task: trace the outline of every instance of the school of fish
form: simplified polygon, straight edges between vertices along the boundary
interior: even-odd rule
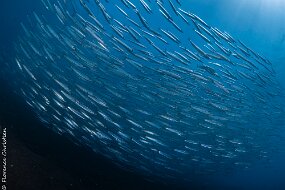
[[[207,175],[213,173],[248,168],[256,161],[268,158],[275,147],[268,143],[268,136],[278,134],[279,129],[273,127],[283,122],[281,116],[284,112],[279,102],[281,91],[275,78],[275,72],[270,61],[228,33],[210,25],[197,15],[189,11],[185,1],[172,0],[41,0],[44,8],[29,15],[26,22],[21,23],[22,33],[15,43],[16,56],[9,67],[13,72],[15,89],[33,109],[42,122],[58,133],[67,135],[80,144],[90,147],[96,152],[112,160],[121,167],[151,177],[156,176],[162,179],[179,179],[191,181],[191,175]]]

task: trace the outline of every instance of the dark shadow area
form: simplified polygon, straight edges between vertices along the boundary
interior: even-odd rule
[[[66,189],[70,190],[118,189],[177,189],[179,188],[166,185],[153,183],[145,180],[140,176],[120,169],[112,163],[89,149],[82,147],[76,145],[67,138],[57,134],[40,123],[36,118],[31,110],[24,104],[20,98],[13,94],[9,88],[5,85],[5,81],[0,81],[1,86],[0,97],[0,123],[2,127],[7,127],[8,155],[7,157],[8,161],[8,183],[7,185],[9,190],[35,190]]]

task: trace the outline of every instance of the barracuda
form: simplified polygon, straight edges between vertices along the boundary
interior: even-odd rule
[[[47,11],[42,14],[32,14],[31,22],[26,24],[22,23],[22,34],[15,46],[16,58],[11,66],[14,70],[15,88],[46,124],[51,125],[56,132],[69,134],[85,145],[106,156],[122,167],[128,167],[147,176],[155,176],[161,179],[191,180],[188,174],[209,173],[249,167],[253,160],[268,156],[266,146],[264,134],[272,133],[271,126],[280,120],[280,115],[283,111],[281,106],[273,100],[281,93],[275,81],[275,73],[270,61],[227,33],[209,24],[190,10],[182,1],[124,0],[114,2],[99,0],[92,1],[82,0],[41,0]],[[258,129],[262,123],[263,129]],[[250,151],[250,155],[244,156]]]

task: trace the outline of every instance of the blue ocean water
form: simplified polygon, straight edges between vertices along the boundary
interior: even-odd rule
[[[276,74],[278,81],[265,88],[251,80],[238,79],[236,83],[242,82],[251,89],[240,103],[243,107],[239,108],[233,99],[227,99],[233,95],[217,99],[205,93],[208,80],[200,77],[208,77],[210,73],[192,74],[196,80],[188,79],[185,73],[172,73],[172,69],[176,69],[176,65],[183,66],[183,55],[179,59],[171,54],[164,55],[166,51],[175,53],[181,51],[172,39],[163,36],[168,43],[166,50],[155,34],[158,26],[181,40],[183,45],[193,48],[188,41],[188,37],[202,48],[203,42],[181,19],[176,24],[183,30],[183,34],[155,12],[155,16],[144,12],[143,6],[138,9],[149,23],[149,28],[140,23],[139,29],[144,28],[140,33],[151,37],[153,43],[148,43],[137,40],[150,51],[139,55],[154,54],[154,59],[163,57],[166,62],[173,58],[170,65],[154,65],[148,61],[142,62],[146,68],[136,81],[142,86],[125,77],[124,71],[136,77],[139,72],[130,66],[131,62],[122,68],[119,73],[99,63],[110,60],[104,55],[104,51],[94,53],[101,58],[93,57],[91,52],[86,50],[90,44],[84,44],[81,33],[70,27],[76,22],[67,19],[64,28],[57,18],[50,14],[43,6],[32,1],[26,4],[27,10],[13,5],[2,12],[6,28],[1,36],[3,40],[2,47],[10,73],[7,73],[7,66],[3,63],[4,78],[11,77],[11,88],[22,89],[24,99],[28,100],[41,120],[49,127],[53,126],[55,131],[63,133],[68,127],[72,129],[67,132],[88,146],[94,147],[94,151],[104,155],[115,162],[125,169],[136,171],[146,176],[158,175],[157,180],[173,179],[179,183],[193,183],[198,181],[213,188],[242,189],[260,188],[269,189],[281,189],[284,185],[282,176],[285,170],[282,161],[284,157],[284,128],[283,124],[284,112],[283,107],[285,80],[284,56],[285,52],[285,24],[284,2],[280,1],[204,1],[192,1],[182,2],[181,8],[197,15],[209,25],[229,34],[235,39],[239,39],[248,47],[269,59]],[[241,121],[227,122],[221,119],[221,123],[205,118],[209,111],[205,101],[216,100],[214,106],[228,110],[228,106],[236,107],[236,114],[242,113]],[[121,64],[117,59],[127,60],[131,53],[133,44],[126,39],[136,40],[129,36],[122,38],[109,28],[97,35],[103,39],[117,37],[112,42],[120,50],[118,54],[113,54],[117,63]],[[61,46],[55,39],[45,41],[33,23],[51,26],[56,32],[64,34],[73,30],[74,38],[70,41],[62,36],[61,41],[65,40],[66,45],[73,42],[75,46],[62,52],[56,46]],[[54,57],[73,55],[80,60],[75,71],[66,60],[61,65],[46,58],[48,53],[42,53],[40,42],[44,43]],[[76,117],[86,117],[77,112],[73,102],[74,98],[61,89],[70,89],[79,93],[75,95],[75,102],[84,104],[79,107],[87,113],[97,112],[97,120]],[[184,83],[176,79],[183,80],[187,79],[187,88],[194,88],[193,94],[202,96],[193,99],[185,97],[184,91],[167,93],[168,89],[178,86],[185,87]],[[118,11],[112,2],[102,1],[109,15],[116,13],[114,17],[117,21],[121,19],[123,24],[128,21]],[[254,101],[250,95],[262,94],[272,90],[274,94],[278,85],[278,98],[267,97],[263,104]],[[49,104],[55,96],[65,99],[58,107],[66,107],[56,111],[61,113],[52,118],[54,111],[49,110]],[[107,28],[108,22],[94,3],[82,1],[93,10],[96,17]],[[32,48],[28,54],[34,54],[35,58],[26,59],[24,53],[19,53],[20,43],[25,50],[35,46],[25,43],[27,38],[34,44],[40,53]],[[220,162],[211,155],[217,155],[213,149],[208,152],[207,148],[223,150],[231,157]],[[86,19],[88,15],[79,1],[72,1],[78,10],[72,13],[77,13]],[[116,25],[120,33],[126,32],[138,36],[136,26],[127,29]],[[41,75],[42,70],[49,71],[50,77],[62,82],[55,84],[52,80]],[[201,146],[186,150],[185,139]],[[114,116],[109,116],[121,127],[108,126],[108,116],[111,112]],[[88,102],[79,97],[86,89],[90,89]],[[25,35],[19,23],[27,23],[28,30],[32,35]],[[200,120],[208,120],[202,127],[208,127],[212,130],[201,129],[197,131],[195,127],[201,125]],[[151,94],[144,94],[144,90],[162,95],[163,98],[155,99]],[[15,57],[20,64],[20,70],[27,70],[24,79],[15,63]],[[150,69],[164,69],[163,78]],[[173,11],[167,1],[160,1],[169,12]],[[62,7],[55,2],[59,10],[70,9],[70,2]],[[90,92],[97,106],[88,105]],[[228,118],[217,110],[217,115],[233,121],[238,115]],[[39,16],[46,15],[40,22],[33,16],[32,10]],[[97,132],[97,137],[86,135],[83,128],[90,132]],[[205,62],[202,53],[194,47],[193,51],[197,51],[196,55]],[[221,88],[217,91],[223,95],[228,94],[227,89]],[[240,70],[238,66],[230,66],[233,72]],[[116,92],[129,99],[116,98]],[[183,120],[181,118],[188,114],[194,118]],[[38,79],[35,85],[27,76]],[[179,110],[174,113],[169,105],[175,106]],[[129,7],[125,13],[135,15]],[[47,90],[37,92],[38,85]],[[228,140],[215,139],[218,134]],[[101,125],[105,125],[103,131],[96,131]],[[117,2],[118,6],[123,7],[125,1]],[[217,81],[225,85],[223,78],[218,78]],[[264,119],[264,125],[255,121],[260,119]],[[140,1],[130,1],[139,7]],[[244,167],[235,167],[239,163],[245,163]],[[162,87],[166,90],[160,91],[153,87]],[[189,66],[189,69],[200,70],[195,66]],[[267,80],[270,73],[267,72],[263,80]],[[258,109],[266,108],[266,115]],[[155,51],[162,46],[164,52]],[[175,121],[180,119],[185,122],[179,124]],[[145,1],[154,6],[155,1]],[[154,118],[152,122],[144,123],[143,119],[149,121]],[[143,116],[142,112],[147,110],[147,116]],[[53,94],[47,89],[56,89]],[[79,84],[75,89],[71,83]],[[144,106],[143,101],[152,102]],[[56,8],[53,13],[61,14]],[[115,119],[118,113],[122,119]],[[77,21],[83,22],[81,18],[76,17]],[[188,110],[183,104],[193,108]],[[17,36],[23,37],[17,42]],[[132,58],[133,62],[140,57]],[[199,66],[200,62],[192,61]],[[47,64],[55,64],[55,68]],[[227,144],[229,141],[236,145]],[[38,93],[44,97],[37,97]],[[254,71],[259,70],[253,66]],[[192,134],[200,132],[197,136]],[[81,59],[82,54],[86,59]],[[92,70],[86,69],[86,65]],[[200,133],[206,133],[206,137]],[[148,108],[152,105],[157,107]],[[135,141],[140,138],[141,142]],[[106,74],[107,70],[111,75]],[[111,88],[106,90],[106,86]]]

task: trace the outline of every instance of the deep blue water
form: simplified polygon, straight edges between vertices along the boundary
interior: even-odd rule
[[[281,95],[276,99],[271,98],[274,105],[284,105],[285,72],[285,11],[285,2],[276,0],[270,3],[266,0],[252,1],[251,2],[234,0],[230,1],[222,0],[216,1],[204,0],[199,2],[191,1],[184,2],[182,7],[194,13],[204,20],[211,26],[216,27],[223,31],[227,32],[236,39],[239,39],[253,50],[268,58],[271,62],[276,73],[277,83],[281,88]],[[235,163],[218,164],[217,167],[209,166],[210,169],[215,169],[218,171],[204,175],[197,174],[182,170],[185,173],[177,174],[177,178],[193,178],[194,180],[190,182],[186,182],[186,186],[190,186],[197,183],[200,183],[212,189],[283,189],[285,186],[284,182],[285,166],[283,162],[284,154],[284,139],[285,135],[284,122],[284,110],[278,116],[274,115],[275,111],[275,107],[268,110],[272,112],[272,118],[275,120],[265,124],[257,124],[260,129],[253,132],[252,136],[257,139],[256,144],[261,146],[262,151],[270,152],[265,160],[258,157],[259,147],[248,145],[251,149],[246,152],[246,156],[237,157],[240,162],[247,161],[251,163],[249,169],[243,170],[231,166]],[[11,81],[11,89],[17,91],[22,85],[25,87],[34,84],[28,79],[23,85],[18,80],[16,76],[23,77],[16,73],[17,67],[14,62],[14,57],[25,60],[22,54],[17,55],[14,49],[13,43],[19,43],[16,37],[24,35],[19,24],[27,22],[27,15],[32,15],[32,11],[37,11],[38,15],[47,14],[45,9],[41,6],[40,2],[31,0],[24,3],[21,1],[8,1],[2,3],[0,15],[2,25],[1,30],[1,49],[5,61],[14,66],[9,67],[11,74],[6,72],[2,76],[7,81]],[[244,119],[254,126],[255,120],[262,119],[258,108],[259,104],[251,103],[249,98],[245,105],[253,106],[256,110]],[[101,96],[113,106],[124,105],[128,108],[133,109],[133,104],[129,102],[137,101],[130,91],[129,101],[122,103],[117,100],[112,102],[112,98]],[[126,169],[133,170],[134,166],[138,166],[135,158],[126,156],[120,164]],[[68,75],[69,79],[76,83],[77,79],[72,79],[73,75],[67,66],[59,65],[60,71],[58,75],[62,74],[62,79]],[[159,140],[170,139],[174,146],[180,147],[180,141],[174,136],[170,135],[169,137],[165,136],[159,137]],[[80,120],[79,125],[79,130],[74,130],[79,140],[85,135],[80,128],[89,124]],[[94,145],[94,149],[98,149],[100,154],[110,156],[103,147],[106,142],[99,145]],[[241,132],[240,128],[247,127],[237,124],[238,130],[227,136],[235,135],[237,137],[248,136]],[[54,126],[64,129],[67,126],[61,122],[57,122],[53,125],[54,121],[47,119],[50,123],[49,127]],[[56,25],[60,27],[60,23],[51,16],[45,18],[50,19],[47,23],[51,26]],[[144,13],[151,26],[160,21]],[[151,162],[146,162],[147,166],[154,167],[157,172],[161,171],[159,164]],[[187,27],[181,23],[180,24],[184,30],[183,34],[176,31],[175,34],[181,38],[187,34]],[[40,112],[35,109],[36,113],[45,120],[52,112],[44,113]],[[113,81],[110,79],[104,79],[108,85],[112,84],[116,87],[116,77]],[[187,159],[192,158],[182,155],[180,162],[190,164]],[[196,170],[200,170],[206,171],[207,167],[192,165]],[[166,163],[175,168],[177,162],[177,168],[181,169],[177,161]],[[94,91],[102,91],[101,84],[96,83]],[[172,26],[167,22],[161,22],[160,26],[165,28]],[[119,129],[129,135],[136,135],[124,128]],[[103,16],[96,12],[95,15],[105,24]],[[83,140],[82,143],[92,147],[92,143]],[[127,126],[131,126],[129,122],[117,120]],[[160,135],[160,130],[155,128],[151,131]],[[33,65],[33,61],[29,62],[22,62],[23,65]],[[143,175],[149,176],[150,171],[142,171]],[[86,16],[82,7],[77,11]],[[50,81],[45,82],[44,76],[41,84],[44,86]],[[211,142],[199,137],[197,141]],[[185,181],[173,180],[178,181],[176,185],[179,186]],[[169,50],[176,51],[175,46],[170,46]],[[197,94],[203,93],[203,89],[198,89]],[[164,180],[169,178],[162,175],[160,179]],[[56,84],[50,83],[50,89],[54,85],[56,89]],[[156,75],[152,75],[153,79],[160,78]],[[264,92],[257,88],[252,91]],[[160,111],[153,109],[154,115]],[[170,116],[180,118],[179,114]],[[44,101],[33,97],[35,101]],[[74,5],[80,7],[79,1]],[[50,94],[44,94],[48,99]],[[57,68],[55,68],[54,72],[56,76]],[[160,149],[167,152],[167,148]],[[108,69],[102,66],[101,70]],[[90,71],[85,70],[88,76]],[[202,151],[201,155],[208,154]],[[137,71],[127,70],[131,73]],[[140,1],[132,1],[136,4]],[[3,63],[3,69],[7,69]],[[80,85],[86,85],[83,81]],[[111,160],[117,161],[111,156]],[[175,29],[170,29],[174,33]],[[251,86],[251,81],[247,83]],[[197,104],[202,103],[197,100]],[[116,107],[113,111],[118,111]],[[124,167],[124,162],[128,164]],[[176,129],[175,124],[172,128]],[[107,3],[103,2],[107,5],[112,3]],[[172,9],[168,7],[169,12]],[[149,45],[148,48],[154,48]],[[156,52],[157,57],[160,54]],[[119,15],[116,19],[120,19]],[[119,88],[117,92],[121,92]],[[161,105],[161,109],[165,108]],[[135,118],[140,116],[132,116]],[[164,135],[168,133],[161,133]],[[110,7],[109,11],[112,12]]]

